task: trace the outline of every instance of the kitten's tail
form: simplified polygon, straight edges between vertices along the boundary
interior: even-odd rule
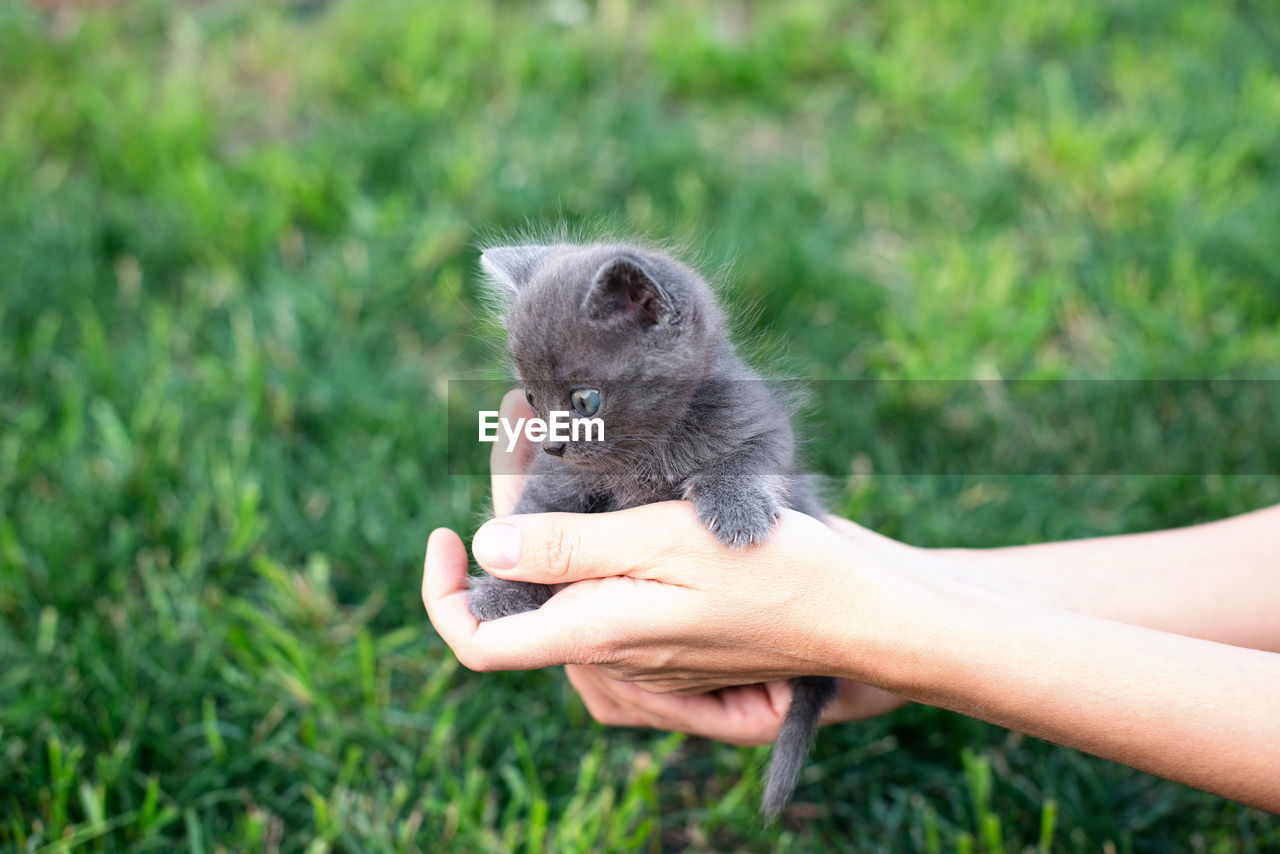
[[[767,773],[762,809],[767,821],[773,821],[778,817],[792,795],[807,754],[814,738],[821,712],[836,694],[836,679],[828,677],[803,677],[791,681],[793,692],[792,699],[773,750]]]

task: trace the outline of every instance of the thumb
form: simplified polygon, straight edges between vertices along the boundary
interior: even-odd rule
[[[509,450],[505,442],[494,442],[490,458],[492,501],[495,513],[499,515],[508,515],[516,505],[536,448],[520,430],[516,446]],[[535,415],[522,390],[514,389],[507,392],[502,399],[499,412],[500,417],[513,422],[520,418]]]
[[[667,558],[678,551],[687,555],[691,546],[703,543],[714,547],[714,540],[697,522],[691,507],[685,502],[670,501],[616,512],[593,514],[549,513],[512,516],[487,522],[475,534],[471,548],[478,565],[500,578],[546,584],[562,584],[586,579],[622,575],[654,579]]]

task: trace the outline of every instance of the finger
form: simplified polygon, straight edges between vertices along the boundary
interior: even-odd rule
[[[493,444],[490,457],[491,480],[494,512],[499,516],[509,515],[514,509],[536,448],[528,439],[524,432],[520,430],[516,445],[509,450],[506,442],[498,441]],[[527,402],[524,391],[520,389],[512,389],[505,394],[501,403],[499,413],[500,418],[513,422],[518,419],[532,417],[534,412]]]
[[[890,554],[902,549],[902,544],[847,519],[833,515],[827,514],[822,518],[826,526],[864,547],[873,551]]]
[[[847,536],[855,536],[861,533],[861,527],[850,520],[831,514],[825,514],[823,520],[827,526],[840,533]]]
[[[706,737],[741,745],[767,744],[775,737],[786,709],[787,693],[781,706],[762,685],[738,686],[695,694],[655,693],[638,683],[620,681],[609,677],[601,667],[588,667],[581,681],[602,698],[601,703],[616,709],[620,722],[600,720],[611,725],[648,726]]]
[[[480,624],[468,608],[467,556],[463,544],[453,531],[442,528],[433,532],[429,538],[424,565],[422,596],[429,618],[439,634],[464,666],[479,671],[537,669],[572,661],[574,656],[591,655],[591,644],[584,637],[590,631],[577,620],[557,618],[549,608],[546,613],[535,611]]]
[[[662,715],[656,707],[671,709],[675,704],[656,699],[657,695],[652,695],[628,683],[620,682],[609,677],[597,666],[565,666],[566,675],[596,721],[607,726],[634,727],[649,727],[700,735],[701,724],[710,724],[713,729],[715,723],[706,721],[706,715]],[[620,694],[628,698],[624,701],[619,699]]]
[[[907,701],[881,689],[862,683],[845,680],[839,680],[835,699],[824,710],[822,716],[822,724],[836,723],[861,720],[882,715],[906,705]]]
[[[468,566],[466,550],[460,538],[452,530],[441,528],[432,532],[429,538],[424,563],[422,586],[422,599],[431,622],[443,639],[463,661],[463,651],[470,646],[478,625],[467,605],[468,590],[467,573]]]
[[[592,667],[580,665],[566,665],[564,669],[567,678],[584,703],[593,719],[606,726],[632,727],[649,725],[648,720],[633,707],[625,706],[617,702],[605,685],[606,679]]]
[[[577,614],[564,614],[562,609],[552,609],[544,604],[543,608],[482,623],[477,628],[467,652],[469,659],[462,662],[471,669],[485,671],[532,670],[593,660],[598,654],[598,644],[587,619]],[[461,661],[464,655],[454,648]]]
[[[627,574],[639,578],[657,578],[652,572],[677,549],[686,563],[702,557],[725,557],[713,537],[698,524],[691,506],[684,502],[664,502],[611,513],[589,514],[548,513],[513,516],[489,521],[474,536],[471,549],[478,563],[492,574],[507,579],[552,584]],[[705,555],[690,554],[704,549]]]
[[[766,698],[771,708],[777,710],[780,716],[784,716],[789,709],[794,695],[794,691],[790,682],[783,680],[776,680],[764,683],[760,686],[766,693]]]
[[[751,746],[769,743],[777,736],[787,706],[777,706],[765,688],[759,685],[739,686],[696,695],[656,694],[646,691],[637,684],[608,680],[607,687],[619,703],[640,711],[649,718],[651,726],[710,738],[738,745]]]

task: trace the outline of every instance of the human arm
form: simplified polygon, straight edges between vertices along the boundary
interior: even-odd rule
[[[1141,626],[1270,650],[1280,649],[1280,621],[1273,618],[1278,602],[1258,592],[1277,589],[1270,581],[1271,568],[1280,564],[1280,545],[1274,532],[1280,529],[1280,506],[1218,522],[1168,531],[983,550],[911,548],[839,517],[827,517],[828,525],[863,547],[893,550],[926,572],[1040,603]],[[614,725],[656,726],[750,745],[770,741],[790,699],[785,682],[731,688],[703,697],[655,694],[608,677],[598,668],[569,665],[565,671],[598,721]],[[491,460],[495,511],[500,515],[510,512],[519,496],[534,449],[523,441],[510,450],[496,444]],[[864,684],[842,679],[838,698],[823,716],[826,722],[854,720],[893,710],[905,700]],[[518,389],[503,398],[502,412],[511,419],[530,414]]]
[[[1280,652],[1280,509],[1280,505],[1206,524],[1154,532],[982,550],[936,550],[929,552],[975,583],[1029,600],[1112,620],[1219,642]]]
[[[857,544],[899,551],[924,571],[1027,600],[1131,624],[1262,649],[1280,650],[1280,621],[1274,618],[1277,602],[1258,593],[1276,587],[1269,576],[1280,563],[1280,545],[1272,532],[1280,529],[1280,506],[1218,522],[1168,531],[983,550],[910,548],[840,517],[827,517],[827,524]],[[566,674],[597,721],[615,726],[647,726],[693,733],[745,745],[772,741],[790,699],[790,687],[783,681],[725,688],[705,695],[656,694],[609,677],[598,667],[567,665]],[[494,510],[500,516],[513,512],[536,448],[522,440],[511,448],[495,443],[491,461]],[[882,714],[904,704],[903,699],[863,683],[841,679],[837,699],[824,712],[824,723],[855,720]],[[512,420],[532,414],[520,390],[513,390],[502,400],[502,415]]]
[[[791,686],[784,680],[745,685],[729,685],[699,694],[653,693],[634,684],[610,678],[601,668],[589,665],[566,664],[564,672],[594,719],[608,726],[647,727],[682,732],[742,745],[761,745],[774,740],[791,701]],[[494,442],[490,462],[493,510],[498,517],[512,514],[529,481],[528,475],[537,457],[537,448],[522,434],[513,446]],[[839,679],[835,699],[823,710],[823,723],[847,722],[880,715],[904,705],[905,700],[863,683]],[[511,421],[534,415],[522,391],[516,388],[503,396],[499,415]],[[838,517],[829,517],[830,524],[864,530]]]
[[[433,533],[424,578],[424,600],[437,628],[467,666],[482,670],[534,668],[564,663],[597,665],[607,674],[654,691],[698,692],[730,683],[747,684],[821,673],[875,685],[900,696],[963,712],[1272,810],[1280,808],[1280,738],[1280,657],[1085,615],[976,586],[919,565],[913,550],[880,538],[849,539],[800,514],[786,513],[769,541],[744,553],[721,548],[696,522],[688,505],[673,502],[596,516],[532,515],[489,523],[474,542],[477,561],[501,577],[570,584],[538,611],[477,626],[465,608],[465,549],[452,532]],[[503,569],[503,556],[489,547],[497,526],[518,532],[514,568]]]
[[[1085,614],[1208,640],[1273,651],[1280,650],[1280,620],[1275,616],[1280,602],[1257,593],[1275,583],[1269,574],[1280,562],[1268,534],[1280,526],[1280,508],[1269,508],[1220,522],[1169,531],[985,550],[914,550],[918,559],[933,571],[1013,596]],[[657,694],[610,677],[598,668],[568,665],[565,672],[596,720],[614,726],[644,726],[694,733],[742,744],[757,744],[771,739],[791,697],[785,681],[738,687],[703,695]],[[907,700],[864,683],[840,679],[838,699],[824,714],[824,723],[846,722],[882,714],[899,707]],[[837,530],[858,540],[885,539],[848,521],[832,517],[827,522]]]
[[[947,708],[1273,811],[1280,808],[1280,655],[1187,637],[1022,601],[987,591],[941,584],[919,623],[924,629],[904,653],[909,663],[886,683],[893,690],[916,701]]]

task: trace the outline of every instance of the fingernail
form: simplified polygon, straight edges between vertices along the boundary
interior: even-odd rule
[[[522,545],[522,537],[520,529],[512,525],[495,522],[488,522],[481,527],[473,539],[473,554],[478,563],[488,569],[509,569],[515,567],[519,561]]]

